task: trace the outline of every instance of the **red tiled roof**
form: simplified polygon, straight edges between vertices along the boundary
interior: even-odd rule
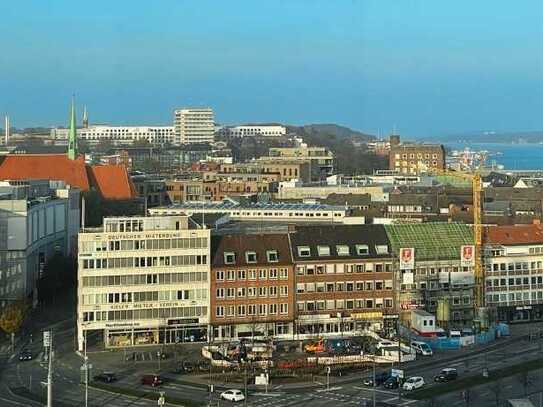
[[[75,160],[70,160],[66,154],[15,154],[13,155],[7,155],[0,166],[0,179],[11,180],[35,179],[64,180],[68,184],[72,186],[77,187],[84,191],[88,191],[90,186],[86,171],[84,157],[80,156]]]
[[[88,168],[89,176],[100,193],[103,198],[111,200],[127,200],[135,198],[137,195],[136,189],[129,176],[125,167],[120,165],[100,165],[96,166],[89,166]]]
[[[64,154],[13,154],[5,156],[0,165],[0,179],[9,180],[39,179],[56,180],[62,180],[71,186],[79,188],[83,191],[87,191],[92,187],[96,189],[104,199],[117,200],[134,199],[138,194],[124,166],[118,165],[86,166],[83,155],[72,161]]]
[[[484,229],[484,242],[491,244],[518,245],[520,244],[539,243],[543,243],[543,225],[539,224],[526,224],[528,225],[500,226],[489,226]]]

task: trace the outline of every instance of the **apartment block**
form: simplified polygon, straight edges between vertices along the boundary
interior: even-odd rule
[[[313,146],[308,146],[304,144],[304,145],[296,147],[277,147],[269,149],[269,157],[276,161],[307,161],[310,166],[311,179],[314,181],[324,180],[328,176],[332,175],[334,171],[334,153],[325,147]]]
[[[539,224],[531,224],[527,225],[503,226],[490,226],[485,229],[485,240],[484,253],[486,286],[485,291],[487,305],[496,309],[498,320],[506,322],[533,322],[543,320],[543,227]]]
[[[292,335],[294,316],[294,274],[289,244],[288,233],[277,234],[233,235],[213,237],[212,244],[211,302],[211,324],[213,328],[213,339],[220,341],[234,338],[253,337],[271,337]]]
[[[291,243],[296,275],[296,332],[300,335],[320,335],[361,334],[365,329],[386,330],[394,327],[397,317],[395,310],[393,270],[393,261],[388,239],[383,225],[338,225],[336,226],[299,226],[291,234]]]
[[[189,340],[206,340],[209,320],[210,230],[189,225],[188,216],[159,216],[155,217],[121,217],[105,218],[102,227],[83,229],[79,234],[77,327],[78,331],[78,349],[82,351],[87,331],[101,331],[105,348],[158,344],[169,344]]]
[[[214,139],[215,128],[214,125],[214,114],[212,108],[183,108],[174,111],[174,128],[175,144],[213,143]]]

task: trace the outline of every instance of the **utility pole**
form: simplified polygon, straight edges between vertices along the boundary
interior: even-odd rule
[[[376,382],[376,378],[375,359],[375,355],[372,355],[373,367],[373,378],[372,397],[372,403],[373,407],[376,407],[376,386],[377,388]]]
[[[53,407],[53,358],[54,354],[53,349],[53,338],[52,331],[49,331],[50,338],[49,339],[49,352],[48,365],[47,388],[47,407]]]
[[[88,407],[88,392],[89,372],[89,367],[87,353],[87,330],[85,330],[84,345],[84,359],[85,379],[85,407]]]

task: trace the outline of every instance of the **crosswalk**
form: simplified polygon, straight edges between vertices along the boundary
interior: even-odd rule
[[[253,394],[254,399],[247,404],[252,407],[295,407],[332,404],[335,406],[370,406],[372,399],[370,394],[365,393],[349,394],[341,392],[341,387],[336,387],[329,390],[321,389],[315,391],[309,394],[289,393],[283,393],[275,392],[271,395],[259,394]],[[418,401],[404,399],[398,400],[397,394],[392,392],[381,391],[378,398],[381,403],[386,403],[391,406],[405,407],[412,406]]]

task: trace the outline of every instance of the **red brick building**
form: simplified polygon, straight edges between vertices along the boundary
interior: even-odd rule
[[[296,275],[296,331],[300,334],[327,334],[334,335],[359,333],[366,328],[381,329],[389,322],[394,324],[395,313],[393,287],[393,262],[388,238],[383,225],[348,225],[320,226],[300,226],[290,235]]]
[[[212,266],[210,284],[210,316],[213,340],[219,340],[244,337],[265,337],[292,334],[294,317],[294,273],[288,233],[274,234],[233,235],[213,237],[211,250]]]

